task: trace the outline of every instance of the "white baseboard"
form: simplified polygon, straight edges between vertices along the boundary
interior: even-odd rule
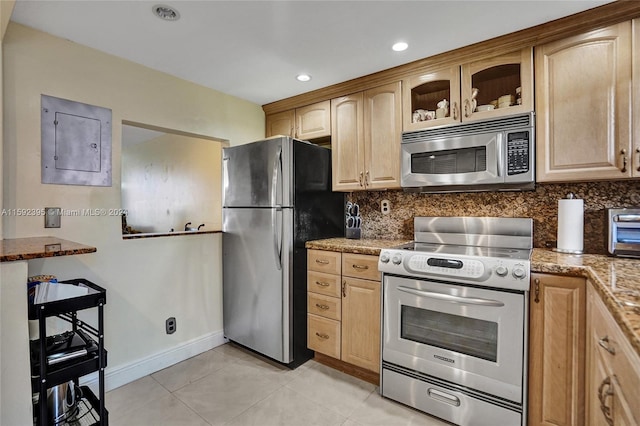
[[[107,367],[105,374],[105,391],[111,390],[163,369],[221,345],[227,342],[223,335],[223,331],[217,331],[191,340],[169,349],[124,365],[113,367],[115,368]],[[82,377],[84,378],[79,382],[83,385],[88,385],[97,395],[98,387],[98,372]]]

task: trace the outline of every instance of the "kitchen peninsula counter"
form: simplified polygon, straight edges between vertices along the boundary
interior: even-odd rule
[[[0,241],[0,262],[8,262],[56,256],[63,256],[83,254],[96,252],[97,248],[54,237],[30,237],[28,238],[6,239]]]
[[[589,279],[633,347],[640,356],[640,259],[631,259],[617,258],[601,255],[575,255],[558,253],[547,249],[534,248],[531,259],[531,271],[534,272],[583,277]],[[308,241],[305,248],[351,253],[374,255],[379,255],[381,249],[395,247],[409,242],[412,240],[394,240],[330,238],[322,240]]]

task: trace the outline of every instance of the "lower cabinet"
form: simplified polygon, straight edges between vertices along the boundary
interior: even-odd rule
[[[309,249],[308,254],[308,273],[307,277],[308,301],[308,348],[317,352],[372,372],[379,373],[380,355],[380,317],[381,287],[380,276],[377,266],[378,256],[343,253]]]
[[[597,426],[640,425],[640,405],[638,401],[637,391],[640,387],[640,357],[633,349],[594,288],[590,284],[588,289],[587,318],[587,328],[588,332],[587,347],[587,411],[588,425]]]
[[[530,292],[529,357],[529,387],[528,424],[532,426],[541,425],[571,425],[580,426],[585,424],[585,398],[584,394],[585,374],[585,360],[586,280],[583,278],[533,273]]]

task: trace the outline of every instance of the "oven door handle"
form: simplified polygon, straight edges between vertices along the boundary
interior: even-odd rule
[[[446,294],[426,291],[400,286],[399,285],[398,290],[418,296],[447,301],[453,303],[487,306],[498,307],[504,306],[504,303],[496,300],[480,298],[472,298],[457,296]]]

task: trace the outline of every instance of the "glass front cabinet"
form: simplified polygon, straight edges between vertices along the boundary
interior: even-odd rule
[[[403,81],[403,131],[409,131],[476,120],[480,120],[533,111],[533,48],[526,48],[519,51],[490,58],[484,58],[458,66],[445,67],[428,71],[408,78]]]

